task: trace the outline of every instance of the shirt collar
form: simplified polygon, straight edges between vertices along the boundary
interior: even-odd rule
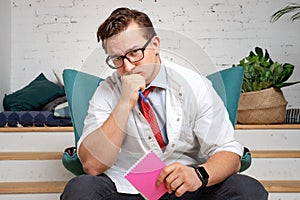
[[[167,81],[166,70],[165,65],[163,61],[161,61],[160,70],[156,77],[154,79],[149,85],[147,88],[151,86],[153,86],[165,89],[167,88]]]

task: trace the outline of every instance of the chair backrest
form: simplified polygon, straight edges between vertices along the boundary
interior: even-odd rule
[[[243,80],[244,71],[242,67],[237,66],[237,67],[228,68],[214,73],[207,76],[207,78],[211,80],[214,88],[220,97],[223,101],[228,112],[230,120],[233,126],[235,125],[236,121],[237,112],[240,96]]]
[[[214,73],[207,76],[207,78],[211,80],[214,88],[220,97],[223,101],[228,112],[230,120],[233,126],[235,126],[240,95],[242,87],[244,72],[244,71],[243,67],[237,66],[236,67],[228,68]],[[248,148],[244,147],[244,151],[243,155],[241,159],[241,165],[240,172],[242,172],[249,168],[252,162],[252,159],[251,154]]]
[[[75,139],[75,146],[82,134],[84,123],[85,116],[86,117],[89,104],[89,100],[90,100],[99,84],[103,79],[96,76],[75,70],[71,69],[65,69],[63,72],[63,76],[64,86],[66,94],[68,100],[69,108],[70,113],[74,129]]]

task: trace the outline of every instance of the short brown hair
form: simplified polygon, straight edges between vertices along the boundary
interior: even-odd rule
[[[111,13],[111,14],[99,27],[97,33],[97,38],[98,42],[102,41],[102,46],[104,41],[104,40],[109,38],[123,31],[128,27],[131,22],[135,22],[142,28],[146,28],[146,39],[149,39],[156,35],[156,33],[153,27],[152,23],[150,19],[145,13],[127,8],[119,8],[115,10]]]

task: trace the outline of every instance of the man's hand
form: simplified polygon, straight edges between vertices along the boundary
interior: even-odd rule
[[[126,75],[122,76],[122,84],[120,102],[124,104],[128,104],[130,110],[132,110],[135,105],[136,105],[139,95],[138,91],[141,90],[143,91],[145,88],[145,80],[141,75],[137,74],[129,74],[131,75]]]
[[[196,191],[202,184],[195,171],[194,168],[186,166],[180,163],[177,162],[172,164],[165,167],[161,172],[157,180],[157,184],[158,186],[165,182],[168,193],[173,193],[171,192],[175,191],[175,195],[178,197],[182,196],[186,191],[192,192]]]

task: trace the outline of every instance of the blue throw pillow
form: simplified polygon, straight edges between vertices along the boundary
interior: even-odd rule
[[[9,111],[22,111],[41,110],[48,103],[58,97],[65,95],[64,89],[58,85],[50,81],[45,77],[43,73],[38,76],[33,81],[23,88],[11,94],[7,95],[5,94],[4,98],[3,103],[4,110]]]

